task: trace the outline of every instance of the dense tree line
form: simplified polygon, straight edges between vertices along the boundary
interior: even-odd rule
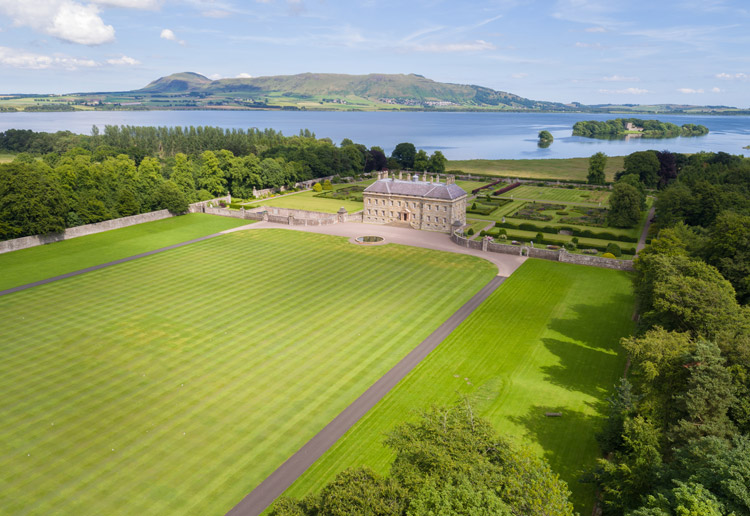
[[[609,400],[609,416],[599,440],[606,459],[601,459],[591,478],[599,484],[604,514],[638,516],[701,515],[750,515],[750,306],[750,160],[721,153],[704,153],[683,157],[656,152],[656,162],[642,154],[635,161],[649,169],[648,177],[658,167],[653,183],[664,186],[655,205],[659,234],[636,258],[634,286],[639,314],[638,333],[622,342],[632,362],[627,381],[623,380]]]
[[[291,138],[274,131],[239,131],[205,127],[191,128],[120,127],[107,125],[103,134],[94,129],[91,135],[77,135],[69,132],[41,133],[24,130],[10,130],[0,133],[0,150],[17,154],[12,164],[0,165],[0,239],[61,231],[66,228],[159,209],[184,212],[188,203],[230,194],[244,198],[252,197],[254,189],[277,188],[328,175],[352,176],[387,166],[386,155],[380,147],[367,148],[346,139],[339,147],[327,139],[317,139],[309,130]]]
[[[708,134],[708,128],[702,125],[690,124],[677,125],[672,123],[655,120],[648,120],[633,118],[622,119],[619,118],[605,121],[580,121],[575,123],[573,127],[573,135],[594,138],[623,138],[627,133],[629,124],[642,129],[641,136],[647,138],[664,138],[698,136]]]
[[[277,516],[369,515],[417,516],[444,515],[566,516],[574,514],[567,485],[552,472],[546,462],[529,449],[518,447],[498,436],[490,424],[473,413],[470,404],[451,408],[433,408],[422,413],[419,421],[399,424],[386,438],[385,445],[396,454],[388,476],[383,476],[366,467],[348,469],[339,474],[318,493],[309,495],[301,500],[282,498],[272,507],[271,514]]]

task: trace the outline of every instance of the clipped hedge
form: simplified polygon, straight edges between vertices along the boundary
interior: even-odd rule
[[[500,195],[520,186],[522,185],[519,181],[508,186],[495,191],[493,194],[494,196]]]
[[[490,188],[500,183],[504,182],[504,179],[500,179],[493,182],[478,188],[472,190],[470,193],[475,194],[481,190]]]
[[[572,236],[605,240],[610,240],[629,243],[638,243],[638,238],[623,235],[617,235],[606,231],[602,232],[587,230],[573,229],[575,228],[564,226],[559,227],[551,226],[543,226],[529,222],[525,222],[520,224],[516,224],[509,222],[499,222],[495,225],[511,229],[515,229],[534,232],[540,232],[553,234],[557,234],[561,231],[568,231]]]

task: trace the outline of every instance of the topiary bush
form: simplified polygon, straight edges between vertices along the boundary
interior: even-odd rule
[[[619,257],[622,255],[622,251],[620,247],[616,244],[612,242],[610,242],[607,246],[605,252],[613,255],[613,257]]]
[[[616,259],[615,255],[611,254],[613,253],[606,252],[601,256],[604,258]]]
[[[313,186],[313,190],[316,192],[321,192],[323,188],[321,184],[319,183],[315,183]]]
[[[469,228],[467,232],[467,235],[472,236],[476,233],[475,232],[473,228]]]

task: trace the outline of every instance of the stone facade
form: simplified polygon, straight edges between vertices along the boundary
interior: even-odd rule
[[[429,230],[450,233],[454,225],[463,226],[466,222],[466,192],[455,184],[453,176],[448,176],[446,182],[429,181],[425,173],[421,181],[416,173],[412,179],[410,173],[405,180],[400,172],[398,180],[394,177],[388,178],[388,172],[379,173],[378,180],[363,191],[364,206],[363,213],[363,222],[377,224],[400,223],[416,229]]]

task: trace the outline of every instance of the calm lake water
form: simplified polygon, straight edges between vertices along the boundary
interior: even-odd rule
[[[663,139],[599,140],[571,136],[573,123],[583,120],[605,120],[630,115],[551,113],[362,112],[204,111],[157,111],[89,112],[83,111],[54,113],[0,113],[0,132],[11,128],[44,131],[68,130],[78,133],[89,133],[94,124],[103,129],[104,125],[175,126],[205,125],[229,128],[272,128],[288,135],[297,134],[300,129],[309,129],[319,137],[328,137],[338,144],[345,137],[368,146],[379,145],[388,153],[400,142],[408,141],[428,151],[441,150],[449,159],[498,158],[518,159],[587,157],[600,150],[610,156],[625,155],[638,150],[653,149],[687,153],[702,151],[722,151],[734,154],[750,153],[742,148],[750,143],[750,116],[632,115],[639,118],[654,118],[679,125],[686,123],[704,124],[711,132],[703,137]],[[536,144],[538,132],[543,129],[551,131],[555,141],[548,149],[539,149]]]

